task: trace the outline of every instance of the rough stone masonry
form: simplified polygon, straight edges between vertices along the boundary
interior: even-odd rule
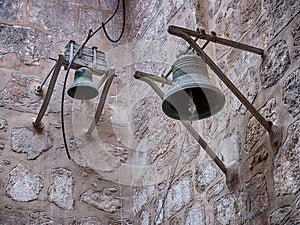
[[[184,224],[188,225],[215,224],[300,224],[300,151],[299,137],[300,121],[300,85],[299,74],[300,18],[298,1],[244,0],[198,0],[126,1],[126,28],[122,41],[112,45],[101,31],[87,44],[105,52],[108,65],[116,69],[116,76],[110,89],[101,118],[94,133],[88,137],[83,133],[93,118],[99,99],[83,102],[66,97],[64,115],[71,160],[67,158],[61,132],[60,108],[62,84],[65,74],[64,69],[60,73],[49,106],[43,119],[44,129],[40,131],[33,128],[32,124],[45,98],[34,94],[34,87],[43,81],[55,62],[48,57],[57,58],[71,39],[82,44],[90,28],[95,29],[113,13],[118,0],[68,0],[2,0],[0,4],[0,218],[0,224],[20,225],[56,224],[125,224]],[[160,76],[168,72],[177,56],[186,53],[189,46],[179,38],[168,34],[167,29],[170,24],[194,30],[201,27],[208,33],[215,31],[218,36],[264,49],[264,57],[247,52],[209,42],[205,50],[221,69],[265,118],[280,126],[283,133],[283,141],[278,148],[272,147],[268,133],[213,72],[209,71],[211,81],[223,91],[226,97],[226,104],[222,111],[211,118],[191,123],[194,127],[226,165],[236,160],[239,172],[236,185],[230,190],[226,184],[226,177],[179,122],[166,117],[161,110],[161,101],[148,85],[133,78],[134,71],[138,70]],[[121,10],[106,27],[110,35],[117,37],[121,31],[122,15]],[[73,70],[68,79],[68,86],[73,82]],[[94,76],[94,83],[98,82],[102,77]],[[165,85],[162,89],[166,92],[170,88]],[[201,46],[205,42],[198,40]]]

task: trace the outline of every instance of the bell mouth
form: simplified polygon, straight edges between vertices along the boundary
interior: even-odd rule
[[[74,86],[68,89],[68,92],[67,92],[69,96],[75,99],[82,100],[89,100],[97,97],[99,93],[97,89],[88,85],[84,85],[82,86]]]
[[[164,98],[162,106],[162,109],[166,115],[176,120],[189,121],[199,120],[207,118],[217,113],[224,107],[225,103],[225,98],[222,92],[218,89],[212,86],[210,87],[202,87],[199,86],[195,87],[191,87],[179,90],[175,90],[167,94]]]

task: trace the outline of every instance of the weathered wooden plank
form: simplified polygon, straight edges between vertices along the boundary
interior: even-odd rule
[[[76,58],[73,62],[71,68],[76,70],[77,69],[81,67],[86,67],[92,70],[93,73],[99,75],[103,75],[107,70],[107,64],[105,60],[105,56],[104,52],[100,51],[97,50],[96,47],[90,48],[86,46],[82,48],[81,52]],[[74,55],[77,51],[79,48],[81,46],[73,41],[71,41],[67,44],[66,49],[64,54],[65,56],[65,65],[67,66]],[[73,47],[73,51],[71,51],[72,46]],[[96,53],[96,57],[94,57],[95,52]]]

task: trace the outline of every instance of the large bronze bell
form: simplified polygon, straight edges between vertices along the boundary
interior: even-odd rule
[[[89,68],[81,67],[80,69],[76,70],[74,78],[74,82],[68,90],[67,92],[69,96],[75,99],[84,100],[92,99],[93,98],[97,97],[99,92],[98,91],[92,82],[92,73]]]
[[[175,61],[172,67],[173,77],[173,84],[170,90],[166,94],[163,99],[162,108],[166,115],[174,119],[186,121],[197,120],[207,118],[217,113],[224,107],[225,101],[224,94],[215,86],[210,83],[208,76],[207,66],[199,56],[195,55],[184,55]]]

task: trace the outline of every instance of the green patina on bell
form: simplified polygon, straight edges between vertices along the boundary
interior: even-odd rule
[[[82,100],[87,100],[92,99],[98,96],[99,93],[92,81],[92,73],[89,68],[81,67],[80,69],[76,70],[74,78],[74,82],[68,90],[67,92],[70,97],[75,99]]]
[[[174,119],[186,121],[197,120],[207,118],[217,113],[224,107],[225,101],[224,95],[217,87],[210,83],[208,76],[207,66],[199,56],[195,55],[184,55],[175,61],[172,67],[173,77],[173,85],[163,98],[162,109],[166,115]]]

